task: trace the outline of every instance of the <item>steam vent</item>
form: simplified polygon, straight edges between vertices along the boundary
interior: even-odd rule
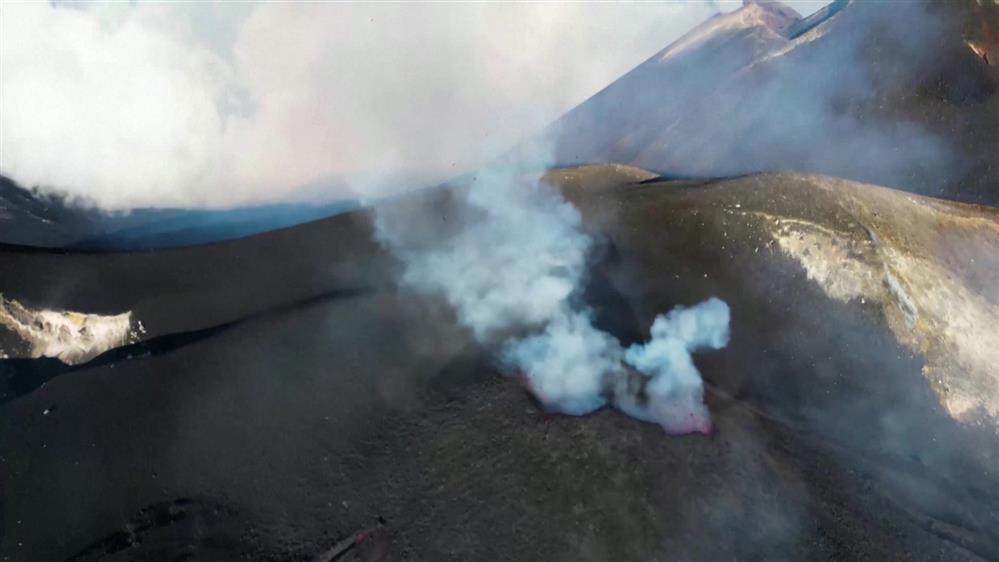
[[[504,4],[6,4],[1,8],[3,127],[0,175],[0,561],[693,561],[752,560],[999,561],[999,3],[990,0],[834,1],[830,3]]]

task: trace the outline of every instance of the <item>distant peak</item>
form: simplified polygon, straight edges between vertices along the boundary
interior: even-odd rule
[[[717,35],[741,29],[762,27],[778,35],[784,36],[785,30],[802,20],[802,16],[795,10],[777,1],[765,0],[744,0],[743,6],[729,13],[719,13],[694,28],[660,53],[657,58],[663,60],[695,47]]]
[[[780,2],[772,0],[743,0],[743,6],[739,11],[746,11],[751,13],[758,22],[776,31],[781,30],[801,19],[802,15],[792,8]]]

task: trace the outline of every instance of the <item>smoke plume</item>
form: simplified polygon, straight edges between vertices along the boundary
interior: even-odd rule
[[[666,428],[676,428],[680,431],[706,431],[710,428],[708,414],[703,405],[703,388],[700,374],[691,360],[691,353],[705,349],[721,349],[728,344],[730,312],[725,302],[715,297],[689,308],[679,306],[665,315],[657,316],[651,328],[651,340],[645,345],[636,344],[629,347],[624,358],[626,362],[650,378],[644,388],[645,401],[635,400],[632,393],[619,391],[615,393],[617,407],[632,416],[648,421],[658,422]]]
[[[723,348],[728,342],[729,308],[723,301],[714,298],[691,308],[680,307],[655,319],[649,343],[625,349],[615,337],[594,327],[592,310],[579,297],[592,241],[581,229],[581,214],[555,190],[509,167],[480,171],[467,189],[454,191],[455,207],[439,218],[436,213],[379,209],[376,215],[376,236],[403,261],[402,285],[422,293],[442,296],[454,309],[459,321],[469,328],[479,342],[496,351],[499,364],[510,374],[522,376],[530,391],[551,411],[581,416],[609,404],[636,418],[661,424],[669,433],[708,432],[712,426],[703,401],[702,380],[689,354],[698,350]],[[425,237],[417,234],[428,229],[427,222],[444,220],[455,223],[444,235]]]
[[[0,122],[0,172],[29,187],[68,194],[108,209],[148,206],[213,207],[294,199],[369,196],[422,185],[477,168],[483,160],[504,151],[580,102],[714,12],[707,3],[613,4],[483,3],[436,4],[135,2],[90,3],[3,2],[0,20]]]

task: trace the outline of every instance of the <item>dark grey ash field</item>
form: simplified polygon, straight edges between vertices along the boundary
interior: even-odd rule
[[[782,5],[755,2],[706,22],[483,170],[391,198],[323,207],[289,206],[235,212],[147,211],[111,219],[5,183],[0,186],[0,551],[0,560],[237,560],[486,560],[536,561],[759,560],[999,560],[999,168],[999,66],[999,7],[973,2],[854,3],[837,1],[807,20]],[[673,437],[623,403],[657,399],[650,382],[633,392],[614,385],[643,377],[632,369],[599,389],[600,409],[572,417],[534,375],[538,362],[511,363],[484,325],[492,321],[507,343],[554,331],[564,313],[614,341],[600,362],[647,342],[657,315],[715,297],[728,304],[726,344],[693,353],[693,366],[713,428]],[[481,277],[464,259],[489,263],[485,283],[525,264],[504,251],[525,239],[519,254],[545,260],[544,278],[570,282],[552,316],[535,322],[481,315],[482,300],[501,298],[494,287],[415,277],[414,259],[445,256],[457,271]],[[519,201],[581,241],[553,259],[545,251],[564,246],[531,235],[533,228],[475,200],[494,182],[499,168]],[[496,225],[524,234],[475,241],[473,256],[456,256],[469,230],[491,234]],[[528,279],[514,294],[534,291]]]

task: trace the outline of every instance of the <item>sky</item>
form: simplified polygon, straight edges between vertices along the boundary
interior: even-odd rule
[[[113,210],[141,207],[224,207],[273,202],[373,197],[423,185],[471,170],[535,132],[712,15],[737,8],[740,2],[685,1],[653,3],[505,3],[127,2],[54,3],[9,1],[0,2],[0,172],[27,187],[67,195],[77,203]],[[786,2],[805,15],[826,2],[811,0]]]

